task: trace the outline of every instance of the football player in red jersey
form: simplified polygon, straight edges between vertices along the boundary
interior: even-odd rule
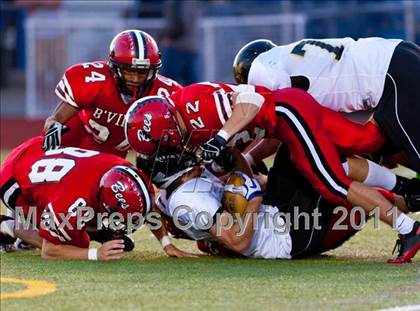
[[[72,146],[114,154],[122,157],[126,156],[129,146],[124,137],[123,129],[124,123],[124,116],[128,108],[133,101],[145,96],[156,95],[168,96],[182,87],[176,82],[157,73],[161,65],[160,52],[154,39],[144,31],[136,30],[126,30],[116,35],[110,45],[108,62],[104,61],[99,61],[77,64],[67,69],[55,90],[60,102],[51,116],[47,118],[44,128],[46,132],[44,143],[44,149],[49,150],[61,145]],[[62,136],[65,128],[71,129]]]
[[[209,161],[219,157],[229,140],[235,143],[241,138],[252,139],[258,136],[278,139],[287,145],[292,162],[322,196],[331,202],[340,205],[362,206],[367,212],[378,206],[382,220],[391,225],[393,220],[388,212],[393,206],[376,190],[356,181],[351,180],[346,174],[340,161],[339,154],[368,154],[378,149],[385,142],[377,128],[355,124],[338,113],[322,107],[307,93],[301,90],[292,88],[279,90],[272,92],[265,88],[246,85],[235,86],[223,84],[202,83],[189,86],[171,96],[168,100],[156,97],[143,100],[129,109],[127,118],[126,131],[130,144],[139,152],[155,153],[157,148],[168,147],[185,144],[188,137],[188,144],[201,144],[202,157]],[[401,235],[410,234],[415,228],[414,221],[404,214],[397,212],[397,228]],[[160,101],[168,103],[157,114],[154,104]],[[420,233],[415,231],[416,239]]]
[[[72,147],[57,148],[46,152],[41,148],[43,137],[37,137],[27,141],[13,150],[0,169],[0,194],[4,204],[18,215],[26,217],[26,221],[33,220],[38,232],[32,228],[15,227],[14,222],[2,222],[1,231],[20,238],[42,249],[42,257],[49,259],[80,259],[103,260],[119,259],[123,250],[135,246],[127,240],[125,233],[140,226],[142,218],[154,208],[154,191],[148,179],[142,172],[120,157],[95,151]],[[179,250],[171,244],[164,229],[160,228],[152,231],[159,240],[163,239],[165,252],[171,256],[186,256],[190,255]],[[99,249],[88,247],[92,235],[100,236],[103,230],[108,235],[108,239],[102,240],[103,244]],[[107,219],[109,224],[115,216],[120,217],[114,226],[104,227]]]

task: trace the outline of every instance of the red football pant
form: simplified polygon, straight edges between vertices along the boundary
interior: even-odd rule
[[[347,177],[342,165],[336,147],[323,127],[323,109],[309,94],[303,91],[295,89],[283,89],[274,93],[276,115],[278,116],[278,122],[276,130],[276,137],[285,143],[288,147],[291,155],[291,159],[297,168],[310,182],[315,190],[316,190],[326,199],[333,203],[340,205],[348,205],[347,199],[347,193],[352,180]]]

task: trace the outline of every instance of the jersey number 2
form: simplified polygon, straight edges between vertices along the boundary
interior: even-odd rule
[[[87,76],[85,77],[85,81],[86,83],[91,82],[96,82],[105,81],[105,75],[102,74],[95,71],[91,71],[90,76]],[[105,66],[101,63],[84,63],[83,66],[83,68],[87,69],[88,68],[91,66],[92,66],[99,69],[104,67]]]

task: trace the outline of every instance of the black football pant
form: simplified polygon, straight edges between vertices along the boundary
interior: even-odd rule
[[[342,214],[338,213],[334,214],[335,205],[325,200],[314,190],[310,184],[295,167],[291,161],[288,149],[286,145],[282,145],[278,151],[273,166],[270,170],[268,175],[267,192],[264,203],[275,206],[282,212],[289,216],[290,222],[290,233],[292,240],[292,258],[300,258],[324,252],[337,247],[341,245],[357,232],[351,226],[347,226],[347,230],[337,230],[333,228]],[[339,224],[349,225],[349,219],[345,219]],[[315,217],[314,210],[317,209],[320,216]],[[356,219],[355,223],[360,224],[360,219]],[[317,229],[316,222],[315,218],[317,218]],[[303,216],[305,214],[309,216]]]
[[[383,93],[374,114],[374,119],[383,130],[387,140],[391,144],[394,151],[404,150],[407,154],[408,158],[408,167],[420,173],[420,48],[414,43],[403,41],[396,48],[391,59],[387,74]]]

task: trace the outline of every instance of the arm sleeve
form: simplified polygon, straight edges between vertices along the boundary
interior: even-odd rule
[[[56,94],[62,101],[67,103],[76,108],[79,108],[79,106],[76,102],[74,98],[73,92],[71,87],[66,76],[66,74],[65,73],[57,85],[55,89]]]

